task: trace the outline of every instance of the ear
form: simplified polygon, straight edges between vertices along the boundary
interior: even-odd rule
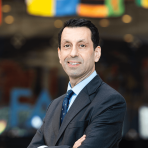
[[[94,53],[95,51],[94,57],[95,55],[94,59],[94,62],[98,62],[101,56],[101,48],[102,47],[98,46],[96,47]]]
[[[61,64],[61,50],[58,46],[58,53],[59,61]]]

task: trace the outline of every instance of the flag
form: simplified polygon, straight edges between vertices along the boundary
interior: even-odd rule
[[[108,8],[108,16],[116,16],[114,17],[121,16],[124,12],[124,0],[105,0],[105,4]]]
[[[79,16],[88,17],[101,18],[113,16],[115,17],[117,16],[121,16],[124,12],[124,0],[41,0],[26,0],[27,6],[27,10],[29,14],[33,15],[49,17],[58,16],[65,16],[76,15],[78,14]],[[145,1],[147,0],[142,0]]]
[[[121,16],[124,12],[124,0],[106,0],[102,1],[98,0],[81,0],[81,2],[78,7],[78,15],[88,17],[96,17],[100,18],[114,16],[114,17]]]
[[[54,0],[56,1],[55,6],[55,16],[63,16],[76,15],[77,13],[76,9],[77,10],[78,3],[79,5],[79,0]]]
[[[136,0],[136,3],[137,5],[145,8],[148,9],[148,0]]]
[[[80,4],[78,6],[77,12],[79,16],[89,17],[100,18],[107,17],[108,15],[108,9],[107,7],[104,3],[104,1],[96,0],[81,0]]]
[[[27,12],[32,15],[43,16],[47,17],[58,16],[63,16],[76,15],[77,6],[79,2],[79,0],[29,0],[25,1],[27,2]]]
[[[26,1],[27,7],[27,12],[32,15],[43,16],[47,17],[48,16],[53,16],[55,12],[54,11],[54,7],[55,3],[54,0],[28,0]]]
[[[142,5],[144,8],[148,8],[148,0],[142,0]]]

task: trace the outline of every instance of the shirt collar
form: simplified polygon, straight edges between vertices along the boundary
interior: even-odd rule
[[[90,76],[80,82],[75,86],[72,88],[69,80],[67,91],[70,90],[72,90],[77,96],[85,86],[97,75],[96,71],[94,71]]]

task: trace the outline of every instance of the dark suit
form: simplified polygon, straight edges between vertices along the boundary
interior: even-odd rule
[[[86,133],[86,139],[79,148],[117,148],[118,144],[121,139],[121,137],[123,122],[126,109],[126,104],[124,99],[119,93],[102,81],[98,74],[92,81],[87,84],[77,97],[65,117],[61,126],[60,125],[60,119],[62,104],[65,95],[63,95],[53,101],[50,105],[48,109],[42,126],[37,132],[33,139],[28,148],[36,148],[42,145],[46,145],[50,148],[71,148],[78,139]]]

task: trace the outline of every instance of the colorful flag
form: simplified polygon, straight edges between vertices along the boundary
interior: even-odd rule
[[[27,6],[27,10],[29,14],[33,15],[49,17],[56,16],[63,16],[76,15],[78,14],[79,16],[88,17],[101,18],[113,16],[119,16],[123,14],[124,12],[124,0],[80,0],[41,0],[26,0]],[[145,1],[147,0],[142,0]],[[140,0],[136,0],[138,1]]]
[[[0,25],[2,22],[2,1],[0,0]]]
[[[54,16],[55,11],[54,7],[55,3],[54,0],[41,0],[43,1],[39,0],[28,0],[26,1],[27,7],[27,12],[32,15],[43,16]]]
[[[104,1],[96,0],[81,0],[80,4],[78,6],[77,12],[79,16],[89,17],[100,18],[107,17],[108,13],[108,9],[106,5],[105,6]]]
[[[136,3],[137,5],[145,8],[148,9],[148,0],[136,0]]]
[[[56,1],[55,4],[55,16],[63,16],[76,15],[77,13],[76,9],[77,10],[78,3],[79,5],[79,0],[54,0]]]
[[[121,16],[124,12],[124,0],[106,0],[102,1],[98,0],[81,0],[81,2],[78,7],[78,15],[88,17],[96,17],[100,18],[114,16],[114,17]]]
[[[29,14],[48,17],[57,16],[61,16],[76,15],[76,12],[77,6],[79,2],[79,0],[41,0],[43,1],[39,0],[28,0],[26,1],[27,3],[27,10]]]
[[[98,5],[84,4],[79,4],[77,11],[79,16],[90,17],[98,18],[96,17],[101,18],[107,17],[108,13],[108,8],[104,5]]]
[[[116,16],[114,17],[121,16],[124,12],[124,0],[105,0],[105,4],[108,8],[108,16]]]
[[[142,5],[144,8],[148,8],[148,0],[142,0]]]

